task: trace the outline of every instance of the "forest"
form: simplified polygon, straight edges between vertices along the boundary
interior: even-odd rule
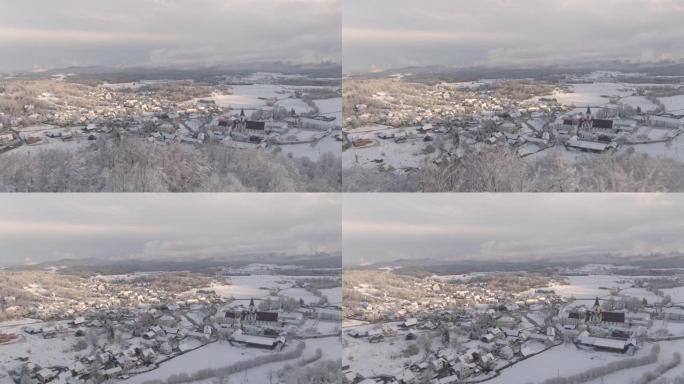
[[[453,162],[438,165],[425,161],[419,169],[403,172],[390,169],[365,169],[358,166],[343,169],[344,191],[367,192],[379,191],[392,192],[577,192],[684,192],[684,163],[673,159],[661,158],[636,153],[632,148],[620,153],[605,154],[600,156],[583,155],[573,162],[562,154],[563,149],[551,150],[546,156],[534,158],[522,158],[516,153],[508,149],[497,151],[475,151],[465,146],[463,156]]]
[[[268,153],[260,151],[231,149],[219,144],[212,144],[198,148],[180,144],[159,146],[124,137],[118,140],[102,141],[85,148],[74,150],[51,148],[19,153],[10,152],[3,155],[3,166],[0,170],[0,191],[9,192],[239,192],[283,192],[300,191],[304,192],[337,191],[341,190],[341,158],[333,154],[323,154],[317,162],[304,158],[292,158],[279,153]]]

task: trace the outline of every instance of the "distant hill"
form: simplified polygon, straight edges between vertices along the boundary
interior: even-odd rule
[[[377,78],[403,74],[408,81],[423,82],[465,82],[483,79],[529,78],[541,80],[557,80],[568,74],[583,75],[596,71],[616,71],[630,73],[640,73],[646,76],[684,76],[684,62],[675,62],[669,61],[654,63],[633,63],[614,60],[616,61],[601,61],[576,64],[532,67],[519,67],[475,66],[465,67],[443,66],[436,65],[432,66],[408,67],[372,72],[357,73],[351,74],[355,77],[366,78]]]
[[[86,274],[101,274],[106,275],[163,271],[167,272],[182,271],[188,271],[202,273],[211,273],[223,267],[240,268],[254,263],[271,264],[282,267],[287,267],[295,265],[307,270],[316,269],[341,269],[341,256],[333,254],[322,254],[287,256],[271,254],[251,254],[230,257],[181,261],[177,260],[153,259],[134,259],[112,260],[90,258],[86,259],[65,259],[29,265],[15,266],[10,266],[5,269],[10,271],[31,270],[55,270],[60,273],[81,275]],[[287,273],[288,268],[281,269]],[[293,274],[299,274],[293,270]]]
[[[342,75],[342,66],[338,63],[306,64],[293,64],[278,62],[260,62],[229,65],[188,68],[176,67],[123,67],[119,68],[102,66],[70,67],[53,69],[41,72],[28,72],[15,74],[16,77],[25,78],[44,78],[57,75],[69,75],[69,81],[83,82],[95,80],[116,83],[131,82],[145,80],[191,80],[205,82],[210,82],[226,76],[245,76],[259,72],[266,72],[281,73],[285,75],[304,75],[311,79],[340,79]]]
[[[589,264],[605,264],[617,266],[628,266],[651,269],[684,268],[684,255],[668,255],[654,254],[654,255],[626,257],[614,255],[590,255],[580,256],[573,260],[561,259],[552,257],[539,260],[512,261],[482,260],[469,259],[465,260],[411,259],[405,259],[383,262],[362,266],[345,266],[345,269],[371,269],[388,268],[393,269],[396,273],[414,275],[429,274],[446,275],[477,272],[506,271],[527,271],[531,272],[562,268],[577,268]]]

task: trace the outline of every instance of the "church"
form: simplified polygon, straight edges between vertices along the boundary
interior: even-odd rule
[[[237,120],[233,120],[233,129],[243,132],[252,133],[265,133],[266,126],[264,121],[257,121],[247,120],[245,113],[243,108]]]
[[[238,308],[226,311],[224,317],[228,322],[232,323],[234,327],[242,328],[246,325],[252,325],[268,327],[277,326],[279,325],[278,318],[278,312],[258,311],[254,302],[253,298],[251,298],[250,303],[247,309],[242,308]]]

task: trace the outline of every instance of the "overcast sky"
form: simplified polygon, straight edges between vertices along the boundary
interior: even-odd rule
[[[340,0],[62,0],[32,0],[26,1],[0,0],[0,71],[24,70],[73,66],[101,65],[114,66],[201,66],[237,62],[271,60],[311,63],[341,60],[341,11]]]
[[[461,260],[465,259],[518,261],[554,258],[561,260],[571,260],[576,256],[608,254],[632,256],[646,256],[655,252],[667,253],[684,252],[684,195],[671,194],[380,194],[346,194],[343,199],[343,261],[347,266],[401,259],[416,259]]]
[[[343,34],[344,72],[366,70],[374,66],[388,69],[408,66],[439,65],[506,65],[529,66],[610,59],[645,61],[684,58],[684,1],[678,0],[455,0],[345,0],[343,4],[344,22]]]
[[[59,194],[3,194],[0,200],[0,265],[32,263],[67,258],[131,258],[183,260],[257,253],[309,254],[319,252],[340,252],[341,214],[340,198],[335,195],[309,194]]]

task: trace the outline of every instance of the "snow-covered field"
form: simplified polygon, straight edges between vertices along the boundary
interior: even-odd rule
[[[550,378],[567,376],[585,371],[590,368],[604,365],[609,362],[624,359],[629,357],[622,354],[612,353],[601,351],[580,350],[572,344],[558,346],[530,358],[504,370],[500,376],[485,382],[489,384],[513,384],[538,383]],[[661,352],[657,363],[616,372],[590,382],[590,384],[622,384],[629,383],[635,378],[646,372],[654,369],[657,365],[670,361],[673,353],[684,351],[684,340],[658,342],[661,348]],[[673,378],[684,373],[684,365],[680,365],[668,372],[662,377]],[[647,342],[635,356],[643,356],[649,352],[653,344]]]
[[[342,98],[319,99],[314,101],[316,105],[319,109],[319,113],[328,116],[335,117],[336,119],[335,123],[339,125],[342,121]]]
[[[675,112],[679,114],[684,113],[684,95],[675,95],[677,96],[666,97],[662,97],[658,99],[662,102],[665,107],[666,112]]]
[[[611,353],[594,351],[580,350],[573,344],[564,345],[562,344],[518,363],[502,371],[500,376],[485,382],[489,384],[514,384],[537,383],[550,378],[557,377],[563,377],[584,371],[590,368],[604,365],[607,363],[625,358],[624,354]],[[648,350],[642,350],[638,353],[647,354]]]
[[[408,346],[409,342],[405,341],[405,332],[399,332],[395,337],[386,337],[384,341],[380,344],[369,343],[367,338],[354,338],[345,334],[344,336],[343,359],[343,364],[349,364],[353,366],[353,370],[366,377],[384,374],[394,375],[404,371],[404,363],[408,360],[415,362],[422,356],[418,355],[409,358],[405,358],[401,356],[404,349]],[[371,330],[377,327],[376,325],[362,325],[354,328],[361,330]],[[398,323],[386,323],[385,325],[389,327],[396,327]],[[345,332],[350,329],[346,327]]]
[[[238,373],[229,378],[227,384],[248,383],[266,383],[273,382],[276,373],[287,365],[291,365],[298,360],[285,361],[267,364],[262,366]],[[339,339],[334,337],[317,339],[310,339],[306,340],[306,345],[301,359],[315,355],[317,349],[320,349],[323,353],[322,359],[339,360],[341,356],[341,345]],[[216,382],[214,378],[195,382],[194,384],[212,384]],[[200,363],[197,369],[207,368]],[[130,380],[124,383],[134,382]],[[150,380],[156,378],[152,377]]]
[[[578,106],[578,107],[587,105],[596,106],[603,106],[609,104],[611,97],[617,96],[624,97],[631,96],[634,91],[634,86],[618,83],[606,83],[598,82],[596,83],[589,83],[571,84],[572,92],[557,92],[553,95],[561,104]]]
[[[323,295],[327,297],[330,304],[337,305],[341,305],[342,303],[342,291],[341,287],[335,287],[337,288],[321,289],[320,291]]]
[[[620,103],[629,105],[636,109],[639,106],[643,112],[649,112],[655,110],[658,106],[643,96],[628,96],[620,99]]]
[[[259,299],[269,297],[271,289],[275,289],[280,290],[280,294],[299,300],[301,297],[306,302],[312,302],[319,299],[314,300],[314,295],[302,288],[291,288],[296,279],[300,279],[321,278],[310,276],[299,276],[295,278],[289,276],[271,275],[251,275],[249,276],[232,276],[232,284],[215,284],[208,288],[213,290],[219,295],[225,297],[233,297],[238,300]],[[341,288],[333,288],[339,292],[336,297],[341,297]]]
[[[663,289],[664,294],[670,296],[673,303],[684,304],[684,287],[674,287],[676,288],[671,288]]]
[[[233,95],[213,95],[210,99],[214,100],[216,104],[222,107],[243,108],[260,108],[265,106],[266,102],[265,98],[280,98],[289,97],[290,92],[284,87],[279,85],[265,84],[254,84],[252,85],[236,85],[232,86],[233,91]]]
[[[63,321],[50,324],[42,322],[33,322],[29,320],[10,323],[0,323],[0,328],[5,333],[15,333],[21,338],[16,342],[9,344],[0,346],[0,367],[14,367],[20,364],[16,359],[19,357],[30,357],[32,362],[45,366],[65,366],[71,364],[79,353],[72,350],[75,340],[73,335],[64,337],[58,337],[50,339],[45,339],[40,335],[32,335],[24,333],[22,329],[26,324],[30,323],[37,327],[45,327],[49,325],[65,325],[69,322]]]
[[[568,276],[569,285],[554,284],[550,287],[558,294],[565,297],[574,297],[579,300],[591,300],[597,297],[602,298],[607,298],[611,296],[611,289],[620,287],[622,295],[636,297],[640,299],[645,298],[649,302],[658,302],[662,299],[654,294],[642,288],[634,288],[630,287],[635,277],[633,276],[607,275],[590,275],[586,276]]]
[[[350,134],[351,139],[362,138],[372,139],[373,143],[364,147],[353,147],[343,152],[342,157],[344,166],[352,166],[359,165],[365,167],[376,167],[380,159],[383,165],[398,168],[412,168],[419,167],[423,161],[432,159],[440,154],[438,150],[426,155],[426,148],[430,147],[437,148],[434,141],[424,141],[425,135],[411,133],[418,127],[400,128],[385,128],[381,126],[372,126],[356,129]],[[384,134],[393,134],[397,136],[409,135],[407,142],[397,143],[392,139],[381,139],[375,135],[380,132]],[[444,134],[434,133],[428,133],[430,137],[439,141]]]
[[[341,142],[338,141],[333,137],[329,135],[314,143],[303,143],[280,145],[277,147],[285,154],[291,154],[292,157],[307,157],[313,161],[317,161],[323,154],[328,153],[339,154],[341,150]]]
[[[298,114],[311,112],[311,107],[302,100],[297,98],[292,97],[297,87],[269,84],[253,84],[251,85],[236,85],[232,86],[233,93],[231,95],[221,94],[214,94],[209,99],[214,100],[216,104],[222,107],[230,107],[234,109],[244,108],[247,109],[272,108],[267,106],[267,99],[277,99],[276,105],[289,109],[294,109]],[[317,100],[313,101],[319,108],[320,113],[339,112],[337,123],[341,122],[341,98],[331,98],[333,99]]]
[[[185,373],[193,373],[204,368],[218,368],[230,365],[241,360],[246,360],[254,357],[274,353],[266,349],[252,348],[241,346],[232,346],[226,342],[215,342],[162,363],[159,368],[146,373],[134,376],[128,380],[122,381],[125,383],[136,384],[155,379],[165,379],[174,374]],[[294,349],[294,344],[289,347]]]

